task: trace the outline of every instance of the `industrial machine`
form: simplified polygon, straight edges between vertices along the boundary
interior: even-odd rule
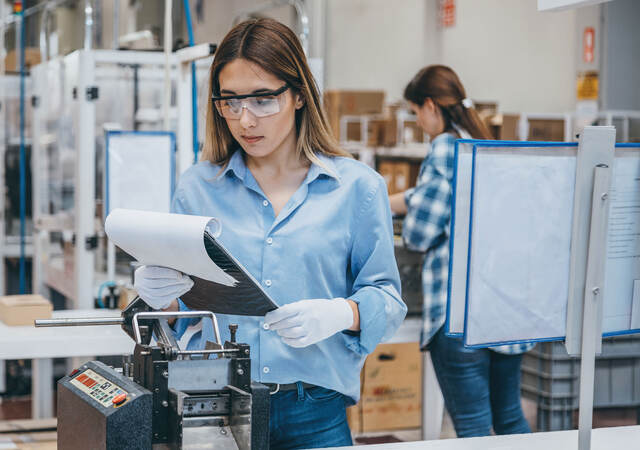
[[[66,319],[36,320],[36,326],[120,325],[136,342],[133,355],[124,356],[122,369],[115,369],[96,361],[84,364],[58,382],[58,449],[178,449],[267,449],[269,445],[269,387],[251,381],[249,345],[236,342],[237,325],[230,325],[231,339],[222,345],[215,315],[210,312],[187,311],[183,312],[161,312],[151,310],[139,297],[122,312],[121,317],[93,319]],[[204,350],[180,350],[168,320],[176,317],[209,318],[212,322],[217,342],[208,342]]]

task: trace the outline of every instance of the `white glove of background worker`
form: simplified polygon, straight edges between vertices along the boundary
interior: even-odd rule
[[[314,344],[327,338],[352,326],[354,321],[353,310],[349,303],[343,297],[333,299],[313,299],[303,300],[288,304],[266,314],[264,318],[265,328],[276,331],[285,343],[293,347],[304,347]]]
[[[150,306],[155,309],[163,309],[168,307],[173,300],[181,296],[190,290],[194,283],[192,279],[181,272],[165,267],[149,265],[151,266],[144,265],[136,269],[134,276],[134,288],[142,299]]]

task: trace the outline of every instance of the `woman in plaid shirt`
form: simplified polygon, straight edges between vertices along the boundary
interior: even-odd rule
[[[496,434],[513,434],[531,432],[523,414],[520,402],[520,367],[523,353],[531,348],[531,344],[496,347],[490,350],[465,348],[461,338],[445,337],[444,329],[449,259],[449,227],[451,212],[452,186],[455,140],[461,138],[490,139],[489,132],[480,119],[455,72],[448,67],[437,65],[422,68],[405,88],[404,95],[417,117],[417,123],[431,138],[431,150],[422,163],[416,187],[390,197],[391,208],[394,213],[406,215],[403,226],[403,240],[409,249],[425,253],[422,274],[423,296],[424,300],[421,348],[429,351],[444,398],[447,409],[451,415],[458,437],[490,435],[492,427]]]

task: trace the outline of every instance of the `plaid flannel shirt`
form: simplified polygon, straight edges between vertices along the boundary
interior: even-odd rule
[[[446,314],[448,274],[449,262],[449,239],[454,161],[454,153],[456,136],[450,133],[442,133],[432,141],[431,150],[422,163],[419,174],[416,187],[406,191],[405,196],[408,211],[403,224],[403,240],[408,249],[425,253],[422,271],[423,309],[423,326],[421,342],[421,349],[425,347],[434,335],[444,325]],[[526,343],[493,347],[492,350],[507,354],[519,354],[529,350],[535,345]]]

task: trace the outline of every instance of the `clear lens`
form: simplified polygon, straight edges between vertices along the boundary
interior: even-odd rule
[[[250,97],[242,99],[227,99],[215,101],[216,108],[222,117],[229,119],[239,119],[242,113],[243,108],[245,108],[257,117],[264,117],[276,114],[280,111],[281,103],[283,100],[282,94],[277,96],[266,96]]]

